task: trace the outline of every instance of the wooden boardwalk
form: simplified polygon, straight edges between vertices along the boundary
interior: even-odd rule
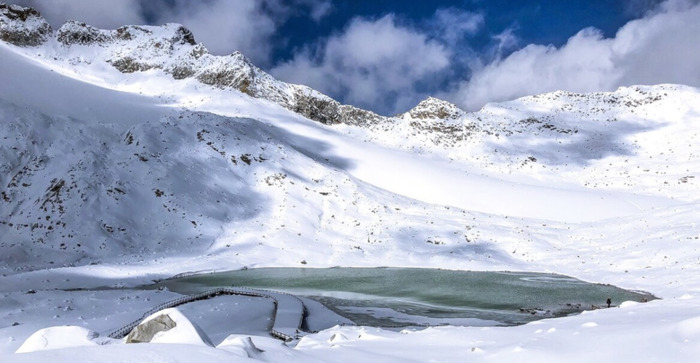
[[[294,295],[280,292],[245,288],[216,288],[202,293],[185,296],[159,305],[149,310],[143,314],[142,318],[110,333],[109,337],[119,339],[124,337],[147,317],[159,311],[197,301],[213,298],[222,295],[233,295],[259,297],[272,299],[275,307],[274,322],[270,332],[271,335],[284,341],[290,341],[298,339],[306,333],[302,328],[306,311],[306,309],[302,301]]]

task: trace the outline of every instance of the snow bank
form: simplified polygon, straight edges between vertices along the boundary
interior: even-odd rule
[[[256,346],[252,340],[250,336],[243,336],[231,335],[218,345],[217,348],[226,350],[230,352],[235,353],[243,357],[254,358],[259,358],[264,351]]]
[[[673,333],[675,338],[684,343],[687,343],[695,345],[700,345],[700,316],[688,319],[678,322]]]
[[[204,331],[175,308],[170,308],[155,313],[146,318],[123,340],[127,343],[152,343],[201,345],[211,347],[215,346]],[[39,330],[33,334],[17,349],[15,353],[25,353],[43,350],[62,349],[74,347],[95,346],[118,342],[118,340],[102,337],[97,332],[78,326],[57,326]]]
[[[94,346],[106,343],[110,339],[106,338],[100,338],[98,333],[82,327],[76,326],[57,326],[39,330],[33,334],[17,349],[16,353],[25,353],[46,350],[60,349],[73,347]]]

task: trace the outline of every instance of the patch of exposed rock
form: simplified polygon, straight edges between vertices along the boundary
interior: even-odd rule
[[[340,104],[340,103],[307,87],[295,85],[293,90],[294,100],[294,104],[288,107],[293,111],[313,120],[329,125],[338,124],[344,124],[361,126],[365,126],[378,123],[388,119],[370,111],[364,110],[353,106]]]
[[[42,18],[39,12],[31,8],[22,7],[17,5],[8,5],[0,2],[0,40],[22,47],[37,46],[44,43],[52,32],[51,27],[46,20]]]
[[[69,21],[57,31],[57,41],[68,48],[75,46],[95,46],[104,49],[101,55],[104,60],[123,73],[129,73],[145,71],[152,69],[167,69],[172,59],[178,56],[181,51],[182,46],[197,46],[191,31],[179,24],[166,24],[160,27],[146,26],[124,26],[114,30],[104,30],[96,28],[81,22]],[[177,80],[194,75],[185,69],[179,69],[172,73]],[[193,54],[202,53],[203,46],[199,46],[197,50],[193,50]]]
[[[126,336],[125,343],[156,343],[189,344],[214,346],[211,340],[205,332],[197,325],[191,321],[176,308],[166,308],[147,317]]]
[[[69,21],[60,28],[57,33],[57,40],[64,45],[69,46],[75,44],[87,45],[97,43],[107,43],[110,39],[110,32],[101,30],[81,22]]]
[[[167,314],[162,314],[137,326],[126,336],[126,343],[149,343],[157,333],[171,330],[177,326],[176,322]]]
[[[424,120],[428,119],[451,120],[458,119],[466,114],[465,112],[452,103],[432,97],[429,97],[422,101],[415,107],[406,113],[397,116],[400,118],[407,118]]]
[[[362,125],[380,121],[386,118],[371,112],[347,105],[343,105],[329,97],[308,87],[281,82],[259,68],[238,51],[226,57],[219,57],[201,52],[189,52],[172,67],[168,70],[176,79],[189,74],[196,74],[196,79],[205,84],[224,89],[233,88],[252,97],[263,99],[273,102],[310,119],[327,125],[338,124]]]

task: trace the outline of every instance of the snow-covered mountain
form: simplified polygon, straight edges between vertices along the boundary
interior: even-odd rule
[[[697,214],[700,201],[698,136],[700,121],[700,89],[679,85],[633,86],[606,93],[551,92],[487,106],[476,112],[466,112],[447,102],[430,97],[402,115],[386,117],[340,103],[308,87],[281,82],[253,65],[240,52],[224,57],[211,55],[182,25],[128,26],[105,31],[74,21],[54,31],[35,10],[0,3],[0,204],[0,269],[5,297],[14,302],[1,310],[0,321],[10,322],[28,301],[23,289],[82,288],[73,276],[96,276],[133,284],[185,272],[263,266],[409,266],[480,270],[518,270],[555,272],[655,293],[666,300],[604,316],[615,322],[606,332],[614,335],[643,315],[650,323],[636,326],[635,345],[653,341],[670,349],[697,339],[700,285]],[[517,360],[516,347],[542,342],[548,348],[566,345],[575,352],[578,346],[555,334],[532,333],[530,327],[486,332],[495,340],[500,331],[506,342],[490,344],[492,351]],[[432,340],[444,333],[450,345],[466,339],[476,348],[484,332],[458,328],[390,336],[401,346],[413,346],[420,335]],[[600,345],[602,353],[614,350],[618,344],[591,330],[591,315],[547,323]],[[676,335],[659,339],[653,321]],[[0,350],[14,351],[19,341],[5,339]],[[323,332],[311,346],[326,348]],[[697,351],[696,347],[678,352],[681,359]],[[354,328],[338,328],[338,334],[356,334]],[[9,322],[0,332],[16,332]],[[669,308],[683,313],[668,315]]]
[[[698,98],[696,90],[677,86],[639,87],[606,94],[577,95],[559,92],[491,106],[470,114],[447,102],[430,97],[406,113],[390,119],[340,104],[309,88],[279,82],[236,53],[228,57],[211,56],[182,25],[170,24],[158,27],[125,26],[115,30],[101,30],[72,21],[51,33],[46,22],[33,10],[4,6],[2,34],[21,48],[5,47],[6,84],[27,86],[26,94],[8,88],[3,107],[4,162],[1,179],[4,264],[23,269],[114,261],[125,254],[137,259],[167,256],[174,253],[208,254],[225,248],[234,250],[243,266],[250,253],[237,250],[261,238],[292,243],[296,261],[312,259],[298,252],[320,243],[331,255],[372,251],[376,240],[398,246],[433,242],[454,247],[441,253],[453,254],[470,238],[463,227],[468,215],[481,212],[510,216],[576,221],[626,215],[651,206],[674,204],[673,197],[688,201],[696,190],[691,169],[699,163],[693,154],[684,167],[654,174],[644,159],[634,162],[645,167],[632,173],[651,173],[651,179],[614,177],[609,167],[598,167],[599,160],[624,157],[647,150],[624,137],[634,127],[653,128],[660,120],[648,111]],[[378,145],[360,150],[351,145],[339,154],[337,136],[315,138],[306,130],[296,133],[279,122],[293,117],[280,109],[269,123],[258,109],[250,113],[210,112],[206,105],[188,110],[131,106],[136,101],[123,92],[105,91],[105,86],[123,90],[137,85],[141,94],[151,81],[195,85],[199,93],[250,104],[245,95],[274,103],[307,117],[328,124],[337,124],[332,129],[301,123],[316,133],[349,133],[340,143],[360,139]],[[502,171],[527,177],[564,179],[578,185],[572,193],[544,189],[535,182],[518,180],[515,187]],[[43,97],[26,78],[26,74],[39,74],[42,83],[60,86],[65,83],[57,73],[81,80],[61,89],[46,89]],[[440,213],[446,227],[415,230],[404,236],[416,224],[431,223],[438,205],[454,206],[465,211]],[[191,93],[174,90],[178,87],[153,87],[147,92],[170,101]],[[625,197],[592,191],[598,178],[628,193]],[[336,119],[338,106],[355,116]],[[91,101],[78,95],[100,93],[106,94]],[[433,157],[463,161],[455,167]],[[568,203],[581,204],[573,210],[558,211]],[[654,187],[663,180],[668,185],[661,194]],[[589,198],[601,198],[603,203],[580,203]],[[374,186],[389,192],[378,198]],[[418,205],[403,196],[429,203]],[[276,241],[265,248],[280,249]],[[320,265],[337,263],[315,259]]]

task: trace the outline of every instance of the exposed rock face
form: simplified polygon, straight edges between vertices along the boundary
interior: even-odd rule
[[[166,24],[161,27],[143,26],[124,26],[114,30],[105,30],[99,29],[81,22],[69,21],[57,31],[57,38],[59,42],[67,46],[78,44],[84,45],[126,42],[134,40],[138,41],[153,40],[154,42],[150,44],[156,48],[162,48],[165,42],[171,48],[175,45],[181,45],[188,44],[192,46],[196,45],[194,37],[190,30],[179,24]],[[157,39],[154,30],[159,30],[162,29],[166,30],[166,36],[161,39]]]
[[[57,33],[57,40],[61,43],[68,46],[70,45],[77,44],[87,45],[97,43],[107,43],[110,39],[110,32],[100,30],[96,28],[81,22],[69,21],[60,28]]]
[[[293,106],[292,111],[300,114],[310,119],[315,120],[324,124],[336,124],[341,123],[340,105],[338,102],[331,99],[323,99],[304,92],[302,89],[296,89],[294,95],[296,101]]]
[[[339,105],[340,113],[340,121],[341,123],[357,125],[363,126],[364,125],[375,124],[381,122],[390,121],[390,119],[379,115],[373,112],[362,109],[348,105]]]
[[[187,53],[166,70],[178,79],[185,78],[189,74],[196,74],[196,78],[202,83],[223,89],[233,88],[252,97],[269,100],[315,121],[330,125],[344,123],[342,124],[361,125],[386,119],[374,113],[351,106],[342,104],[323,94],[308,87],[281,82],[257,67],[240,52],[236,52],[226,57],[213,56],[202,48],[193,50]]]
[[[167,314],[162,314],[137,326],[126,336],[126,343],[149,343],[157,333],[170,330],[177,326],[176,322]]]
[[[289,104],[289,109],[308,118],[328,125],[339,124],[344,124],[361,126],[365,126],[389,120],[388,119],[375,113],[352,106],[341,104],[331,98],[304,86],[293,85],[293,103]]]
[[[240,53],[236,52],[227,57],[214,57],[206,53],[207,58],[211,58],[208,66],[203,64],[205,62],[195,62],[198,58],[192,59],[189,63],[193,73],[197,73],[196,79],[203,83],[222,89],[233,88],[238,90],[253,97],[260,98],[260,85],[253,84],[256,80],[255,72],[263,72],[254,66]],[[179,64],[177,64],[172,68],[178,68]],[[277,96],[271,94],[270,97]]]
[[[111,64],[118,70],[123,73],[131,73],[150,70],[148,69],[157,68],[148,64],[142,63],[135,59],[130,57],[126,57],[118,59],[108,62]]]
[[[147,317],[136,327],[132,330],[126,338],[126,343],[154,343],[187,344],[214,346],[211,340],[208,336],[201,328],[191,321],[176,308],[166,308]]]
[[[31,8],[27,8],[15,5],[8,5],[0,2],[0,40],[2,40],[18,46],[37,46],[45,42],[52,31],[50,26],[47,21],[40,16],[39,12]]]
[[[129,73],[145,71],[152,69],[163,69],[177,79],[182,79],[194,75],[194,70],[190,67],[178,65],[173,59],[177,58],[183,47],[190,47],[190,56],[196,59],[207,51],[203,46],[197,45],[191,32],[180,24],[166,24],[160,27],[144,26],[124,26],[114,30],[102,30],[83,23],[71,21],[62,26],[57,32],[57,41],[68,48],[75,46],[90,46],[99,47],[98,57],[110,64],[123,73]]]

